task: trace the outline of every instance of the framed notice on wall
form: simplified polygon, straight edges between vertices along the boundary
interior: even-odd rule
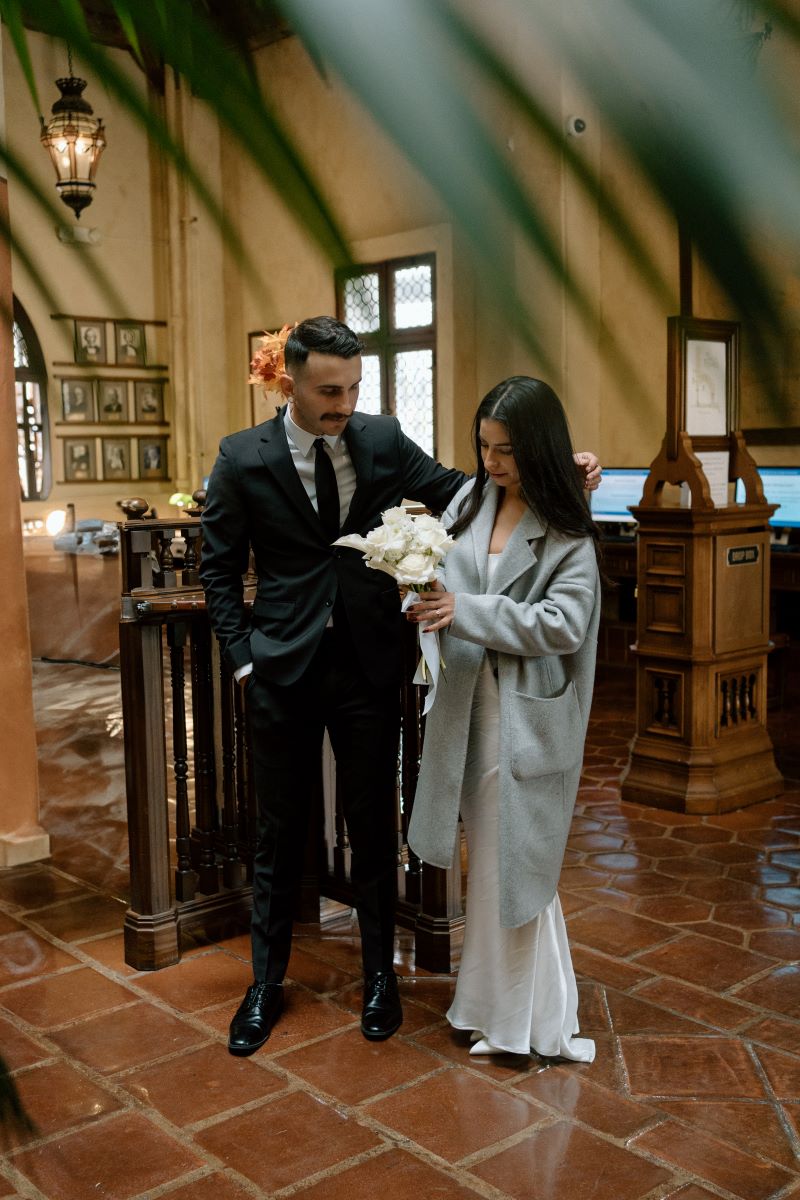
[[[667,440],[671,458],[676,456],[679,431],[691,436],[692,443],[709,449],[722,448],[722,442],[738,424],[739,380],[738,338],[739,328],[738,323],[680,316],[668,318]]]

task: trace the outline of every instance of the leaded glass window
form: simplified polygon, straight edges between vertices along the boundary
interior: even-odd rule
[[[18,467],[22,500],[45,499],[49,491],[51,479],[46,402],[46,375],[42,353],[33,328],[22,307],[15,298],[13,328],[15,379],[15,396],[18,448]]]
[[[410,438],[429,453],[433,454],[434,438],[433,405],[433,351],[428,349],[397,352],[394,358],[394,381],[395,411],[401,425]]]
[[[380,414],[382,409],[381,364],[380,357],[375,354],[364,353],[362,357],[362,379],[359,391],[358,410],[370,414]]]
[[[393,322],[396,329],[418,328],[431,326],[433,321],[433,273],[431,264],[424,263],[394,270],[394,291]]]
[[[357,334],[376,332],[380,325],[379,276],[375,273],[367,273],[345,279],[343,292],[344,312],[344,322]]]
[[[337,275],[338,316],[361,337],[365,347],[359,409],[367,413],[386,413],[396,415],[407,435],[430,454],[435,456],[435,348],[436,326],[435,289],[435,259],[433,255],[399,259],[342,270]]]

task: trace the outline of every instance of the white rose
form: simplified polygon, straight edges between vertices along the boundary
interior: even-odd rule
[[[384,512],[381,517],[383,523],[390,526],[400,524],[404,525],[410,522],[410,518],[405,509],[401,506],[397,506],[389,509]]]
[[[437,527],[417,529],[415,541],[422,547],[437,551],[442,555],[453,546],[453,540],[442,526],[437,524]]]
[[[415,526],[418,530],[425,529],[429,529],[442,528],[440,521],[435,517],[430,514],[421,514],[412,518]]]
[[[408,548],[408,538],[401,528],[383,525],[375,528],[367,534],[365,548],[370,557],[382,559],[388,557],[401,557]]]
[[[410,552],[395,564],[395,576],[398,583],[408,585],[430,583],[435,579],[436,564],[430,555],[419,552]]]

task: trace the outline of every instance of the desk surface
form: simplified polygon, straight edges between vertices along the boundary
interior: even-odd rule
[[[118,660],[118,631],[121,585],[120,556],[74,555],[55,550],[50,537],[24,538],[24,551],[32,653],[35,658],[66,659],[115,665]]]

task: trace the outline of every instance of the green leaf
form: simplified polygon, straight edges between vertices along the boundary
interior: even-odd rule
[[[41,106],[38,94],[23,21],[22,6],[19,0],[0,0],[0,17],[7,25],[19,63],[22,69],[37,112],[41,113]]]
[[[140,44],[134,18],[132,5],[126,0],[113,0],[114,9],[123,31],[133,51],[139,65],[144,69],[144,58]]]
[[[482,38],[450,0],[441,0],[442,21],[448,26],[451,37],[482,72],[487,82],[501,90],[553,152],[559,153],[587,196],[594,200],[601,215],[643,280],[662,304],[669,309],[675,305],[674,288],[668,283],[648,247],[625,219],[615,200],[585,156],[579,153],[574,142],[564,136],[563,122],[554,118],[516,71],[506,62],[486,38]]]

